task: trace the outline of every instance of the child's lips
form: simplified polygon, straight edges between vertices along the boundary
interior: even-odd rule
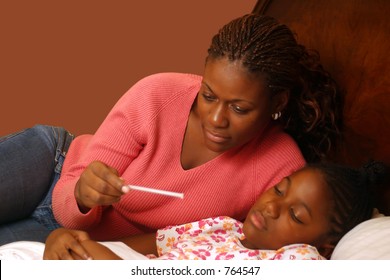
[[[252,223],[257,229],[262,230],[266,230],[267,228],[266,221],[262,214],[259,210],[254,210],[256,211],[253,211],[250,217],[250,219]]]

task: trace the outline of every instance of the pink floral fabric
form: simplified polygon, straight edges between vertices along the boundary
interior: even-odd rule
[[[158,259],[178,260],[228,260],[232,259],[251,260],[316,260],[325,259],[320,255],[315,247],[305,244],[296,244],[285,246],[277,250],[254,250],[246,248],[239,242],[245,238],[242,231],[242,223],[230,217],[221,216],[219,217],[205,219],[195,222],[177,226],[170,226],[160,230],[157,233],[157,247],[159,255]]]

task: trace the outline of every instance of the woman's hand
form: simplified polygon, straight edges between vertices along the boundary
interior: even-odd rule
[[[104,205],[110,205],[119,201],[122,195],[124,194],[121,189],[124,183],[123,179],[119,177],[117,170],[104,164],[104,163],[97,161],[90,163],[81,175],[76,185],[74,194],[81,212],[85,213],[95,206]]]
[[[90,240],[89,234],[83,231],[73,230],[62,228],[54,230],[47,238],[43,258],[45,260],[65,260],[86,259],[84,260],[92,259],[90,255],[80,243],[87,240]]]

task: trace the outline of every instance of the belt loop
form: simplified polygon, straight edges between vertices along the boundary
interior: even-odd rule
[[[74,135],[70,133],[66,130],[64,128],[54,127],[52,128],[56,130],[52,132],[55,133],[57,137],[57,146],[56,150],[55,161],[57,162],[59,161],[59,157],[61,156],[65,157],[68,151],[70,145],[74,138]]]

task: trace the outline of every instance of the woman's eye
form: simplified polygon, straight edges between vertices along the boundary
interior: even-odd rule
[[[233,111],[239,114],[243,114],[247,113],[248,110],[245,109],[240,107],[240,106],[233,105],[231,106],[233,110]]]
[[[215,99],[215,97],[209,94],[205,93],[202,94],[202,95],[205,100],[208,101],[214,101]]]
[[[290,214],[290,215],[294,222],[295,221],[296,223],[303,224],[303,223],[296,215],[293,208],[292,208],[289,210]]]

